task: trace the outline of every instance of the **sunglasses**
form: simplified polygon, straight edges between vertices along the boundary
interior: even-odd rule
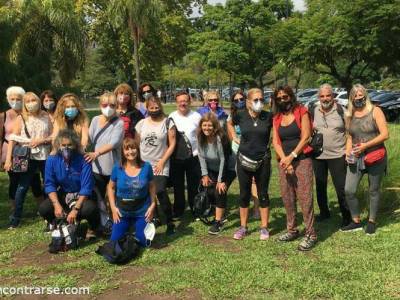
[[[290,99],[289,98],[289,95],[284,95],[280,97],[277,97],[276,99],[277,101],[286,100]]]
[[[102,108],[106,108],[108,106],[111,108],[116,108],[116,104],[102,103],[101,106]]]
[[[262,98],[257,98],[253,99],[253,102],[264,102],[264,99]]]
[[[237,102],[235,103],[240,102],[244,101],[244,99],[243,97],[241,98],[237,98],[233,100],[233,102]]]
[[[207,101],[212,102],[218,102],[218,99],[216,98],[212,98],[214,99],[210,99]]]

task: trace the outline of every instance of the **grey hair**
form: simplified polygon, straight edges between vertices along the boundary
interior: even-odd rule
[[[11,96],[12,95],[16,94],[20,96],[21,96],[21,98],[25,95],[25,91],[22,87],[16,86],[10,86],[6,91],[7,101]]]
[[[328,89],[332,92],[330,93],[333,93],[333,89],[331,85],[329,83],[325,83],[323,84],[319,87],[318,94],[319,97],[321,92],[323,89]]]
[[[68,129],[64,129],[60,130],[55,139],[53,143],[53,147],[52,154],[55,155],[61,147],[61,143],[62,139],[67,139],[71,141],[75,150],[80,153],[83,153],[80,141],[80,139],[76,133],[72,130]]]

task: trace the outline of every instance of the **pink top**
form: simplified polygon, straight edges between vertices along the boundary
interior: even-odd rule
[[[10,134],[12,134],[15,120],[18,115],[19,114],[10,113],[14,110],[10,109],[6,111],[6,113],[4,126],[5,134],[5,140],[2,145],[2,152],[1,159],[1,163],[4,163],[6,159],[8,143],[7,142]]]

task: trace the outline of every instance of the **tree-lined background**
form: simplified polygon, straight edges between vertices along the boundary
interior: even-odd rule
[[[280,0],[227,0],[225,5],[207,5],[205,0],[18,0],[12,1],[0,0],[0,90],[3,95],[6,88],[15,84],[36,92],[52,87],[60,93],[67,90],[90,96],[98,95],[105,90],[112,90],[119,82],[128,82],[134,86],[143,81],[150,81],[163,90],[188,87],[206,88],[218,86],[258,87],[271,87],[287,82],[297,88],[313,87],[323,82],[328,82],[348,89],[354,82],[361,82],[373,88],[400,89],[400,0],[355,0],[350,3],[346,0],[307,0],[305,12],[294,12],[292,1]]]

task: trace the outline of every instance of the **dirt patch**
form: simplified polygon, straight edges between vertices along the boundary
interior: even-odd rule
[[[61,264],[72,261],[72,258],[68,257],[66,253],[52,254],[48,252],[48,243],[38,243],[40,244],[35,244],[28,247],[23,250],[13,257],[14,262],[13,265],[16,268],[21,267],[32,266],[45,267],[50,265]]]
[[[229,252],[237,253],[241,251],[241,249],[234,240],[230,237],[219,235],[208,235],[199,238],[201,242],[208,246],[217,246],[217,247]]]

